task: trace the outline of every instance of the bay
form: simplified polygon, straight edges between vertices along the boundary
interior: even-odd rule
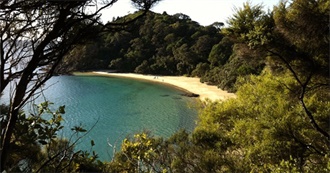
[[[110,161],[113,155],[114,146],[118,152],[123,139],[129,135],[147,130],[155,136],[168,137],[172,134],[181,129],[192,131],[195,125],[195,121],[197,116],[197,110],[193,107],[195,100],[187,97],[181,96],[183,92],[175,88],[156,83],[138,80],[100,76],[57,76],[51,78],[47,83],[45,87],[44,96],[49,101],[54,103],[53,108],[63,105],[66,106],[66,112],[63,116],[64,120],[63,124],[65,128],[58,136],[69,139],[72,134],[71,128],[80,125],[84,128],[91,131],[77,143],[76,148],[89,151],[90,152],[94,150],[99,156],[101,161]],[[95,146],[91,148],[91,140],[95,141]],[[43,102],[42,96],[36,102]]]

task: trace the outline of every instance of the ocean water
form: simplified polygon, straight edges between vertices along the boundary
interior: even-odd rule
[[[118,152],[122,140],[129,135],[145,130],[150,131],[154,136],[168,137],[175,132],[181,129],[192,131],[195,125],[195,121],[197,116],[197,111],[194,107],[195,101],[193,98],[189,98],[179,95],[184,92],[168,86],[150,82],[130,79],[99,76],[58,76],[50,78],[45,87],[44,95],[49,101],[54,103],[54,108],[64,104],[66,112],[63,116],[64,120],[63,124],[66,128],[58,135],[65,138],[70,138],[72,134],[71,127],[79,125],[90,131],[77,143],[76,148],[89,151],[96,151],[101,160],[111,160],[113,155],[114,147]],[[95,141],[95,145],[91,150],[91,140]],[[36,103],[41,102],[43,100],[40,96]]]

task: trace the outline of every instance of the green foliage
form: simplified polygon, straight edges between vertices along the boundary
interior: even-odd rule
[[[264,58],[274,74],[277,75],[290,74],[294,80],[291,84],[287,86],[291,92],[291,97],[296,99],[296,102],[300,102],[303,113],[310,121],[310,125],[312,125],[318,133],[322,134],[324,138],[330,142],[330,134],[328,128],[322,127],[320,123],[315,120],[317,115],[307,104],[307,98],[310,93],[323,92],[329,88],[329,53],[328,49],[329,41],[329,28],[325,21],[328,20],[329,8],[325,10],[324,6],[330,7],[328,1],[316,1],[298,0],[290,3],[284,1],[274,8],[273,12],[267,15],[260,12],[259,8],[246,5],[244,10],[239,11],[239,15],[236,15],[231,21],[232,25],[226,31],[231,38],[236,42],[236,50],[239,51],[241,56],[246,57],[251,57],[255,59]],[[242,25],[235,23],[241,19],[245,19],[246,16],[252,16],[254,10],[260,17],[252,17],[253,20],[247,20],[247,25]],[[244,71],[249,69],[243,68]],[[314,32],[317,30],[322,32]]]
[[[80,70],[78,71],[89,70],[99,68],[107,68],[108,65],[110,61],[108,59],[108,54],[109,54],[111,50],[107,49],[106,45],[101,34],[97,34],[95,36],[95,37],[87,39],[84,43],[76,46],[64,57],[62,63],[57,67],[56,72],[59,73],[66,73],[75,71]],[[93,29],[95,30],[95,34],[100,32],[99,28],[95,26]]]
[[[329,37],[328,18],[330,2],[325,0],[315,1],[297,0],[289,3],[282,2],[269,13],[262,12],[262,6],[245,3],[229,21],[230,27],[224,28],[211,26],[201,27],[184,14],[173,15],[149,13],[145,21],[136,21],[135,26],[131,26],[132,33],[119,32],[105,36],[107,45],[120,45],[111,55],[110,67],[124,71],[134,71],[138,73],[156,73],[161,74],[192,75],[201,77],[201,81],[233,91],[237,89],[237,98],[221,102],[208,102],[201,111],[196,128],[191,134],[181,130],[168,139],[154,137],[144,132],[124,140],[121,149],[115,156],[113,161],[100,166],[106,172],[330,172],[329,145],[330,119],[329,68],[328,53]],[[75,132],[85,131],[78,127],[74,127]],[[96,157],[92,156],[93,164]],[[53,128],[58,128],[55,122]]]
[[[208,105],[201,114],[199,123],[193,135],[198,144],[209,150],[213,150],[217,148],[229,155],[225,158],[230,158],[234,159],[236,167],[242,171],[250,171],[254,172],[263,171],[292,171],[323,172],[327,170],[327,164],[329,160],[326,156],[329,152],[328,144],[318,132],[311,126],[302,109],[295,99],[290,97],[290,92],[287,88],[290,84],[294,83],[294,79],[288,76],[274,77],[266,70],[263,75],[259,77],[253,76],[245,80],[245,84],[240,87],[237,94],[239,98],[221,103],[213,103]],[[323,94],[315,93],[305,99],[309,107],[314,112],[318,112],[317,120],[320,124],[322,128],[328,129],[329,123],[329,112],[330,97]],[[312,105],[318,105],[316,109]]]
[[[113,162],[109,163],[108,168],[110,172],[150,172],[154,170],[162,170],[162,168],[158,167],[158,163],[156,158],[159,153],[161,139],[150,137],[147,133],[143,132],[144,133],[135,134],[133,139],[124,139],[123,144],[122,142],[121,152],[117,153],[116,154]]]
[[[91,154],[85,151],[75,151],[74,145],[79,139],[79,138],[75,141],[70,141],[66,139],[62,139],[58,138],[58,133],[65,127],[61,124],[63,120],[63,115],[65,112],[65,106],[61,106],[56,110],[54,111],[50,108],[52,103],[47,101],[34,106],[34,110],[37,110],[28,115],[21,111],[16,124],[11,142],[12,147],[10,156],[7,163],[6,168],[9,172],[69,172],[92,171],[101,171],[103,163],[97,160],[98,156],[94,152]],[[7,123],[8,106],[2,105],[0,110],[1,112],[1,122],[3,126]],[[77,126],[72,129],[75,134],[82,132],[86,132],[86,130]],[[92,148],[96,143],[91,142]]]
[[[280,3],[272,13],[266,14],[260,5],[252,6],[247,2],[229,21],[230,26],[223,31],[226,37],[213,47],[206,62],[199,62],[192,74],[203,77],[200,79],[206,82],[237,89],[237,98],[222,102],[208,103],[200,113],[197,126],[191,135],[181,131],[167,140],[161,140],[153,146],[153,164],[157,159],[158,163],[147,166],[149,171],[153,168],[162,168],[169,172],[330,172],[329,150],[330,116],[330,107],[328,58],[329,30],[326,24],[330,3],[326,1],[317,1],[297,0],[288,4]],[[149,153],[148,140],[142,145],[135,142],[124,142],[132,146],[139,146],[129,150],[136,154],[127,157],[126,150],[119,152],[113,163],[120,165],[121,162],[141,157],[142,153]],[[195,60],[187,58],[186,50],[190,49],[188,44],[171,44],[168,49],[175,49],[176,59],[185,59],[178,67],[188,69],[187,62]],[[191,39],[202,38],[203,34],[199,31],[192,34]],[[175,35],[167,35],[166,40],[175,40]],[[171,25],[176,28],[180,28],[180,22]],[[204,50],[200,47],[194,45],[194,49]],[[154,172],[161,172],[162,169],[153,169]],[[140,165],[147,165],[145,159]],[[128,166],[136,168],[138,164]],[[126,172],[122,168],[119,172]]]
[[[221,36],[218,32],[205,29],[194,22],[187,16],[183,14],[178,14],[171,16],[164,14],[162,15],[150,12],[144,21],[138,21],[133,25],[136,31],[132,31],[130,35],[131,40],[127,40],[121,48],[113,51],[110,56],[111,61],[109,67],[117,70],[129,72],[176,75],[190,75],[198,63],[203,62],[207,62],[208,55],[213,45],[220,40]],[[113,34],[109,33],[107,37],[110,38],[117,35],[118,33]],[[120,66],[116,65],[119,60],[126,66]],[[119,45],[115,42],[112,42],[111,45]],[[197,38],[196,33],[200,33]],[[122,40],[117,40],[118,42],[122,42]],[[152,68],[145,68],[148,66]]]
[[[225,64],[227,62],[229,58],[232,54],[232,49],[233,43],[227,38],[229,37],[224,37],[219,43],[213,46],[208,58],[208,60],[211,64],[211,66],[221,66]]]
[[[137,20],[127,26],[127,30],[120,30],[116,32],[104,32],[91,39],[86,44],[80,45],[70,52],[70,55],[65,58],[58,71],[66,71],[100,69],[108,68],[122,72],[132,72],[144,74],[178,75],[195,76],[200,77],[202,81],[212,85],[216,85],[220,88],[231,91],[235,91],[234,85],[238,76],[243,76],[251,74],[259,74],[264,66],[264,60],[251,61],[251,59],[243,59],[239,50],[233,50],[234,46],[238,46],[228,37],[223,37],[228,33],[221,22],[208,26],[201,26],[197,23],[191,20],[189,16],[179,13],[174,15],[160,14],[148,12],[145,18]],[[250,9],[249,13],[255,13],[254,11],[259,10],[259,12],[253,15],[249,14],[244,16],[245,12],[242,11],[241,17],[231,21],[233,25],[237,28],[242,25],[236,26],[236,24],[244,20],[249,21],[257,20],[259,13],[261,14],[261,7],[253,7],[253,10],[247,7],[241,10],[246,10]],[[116,18],[115,23],[125,22],[125,20],[131,19],[142,12],[137,12],[117,19]],[[254,25],[259,22],[253,22],[249,25]],[[95,26],[96,31],[99,26]]]
[[[242,8],[236,9],[236,13],[230,18],[228,22],[230,26],[224,30],[225,33],[230,35],[236,42],[245,40],[249,39],[248,47],[252,48],[256,46],[265,44],[269,40],[269,36],[271,36],[270,30],[268,26],[272,21],[271,15],[266,13],[262,10],[263,6],[261,5],[253,5],[250,3],[244,3]]]
[[[296,83],[289,73],[279,77],[273,76],[268,68],[259,76],[251,76],[247,78],[240,78],[238,82],[241,83],[237,93],[237,98],[228,100],[224,102],[209,102],[200,114],[197,126],[192,134],[180,132],[165,140],[151,137],[144,133],[135,135],[133,139],[124,139],[122,150],[118,152],[113,162],[108,165],[111,172],[130,172],[145,171],[161,172],[165,170],[169,172],[326,172],[330,171],[328,166],[329,162],[329,147],[327,141],[311,125],[299,103],[296,99],[291,97],[291,91],[286,87]],[[309,108],[318,114],[315,118],[322,128],[330,127],[329,119],[330,109],[330,96],[318,91],[308,95],[305,99]]]
[[[198,63],[196,67],[192,72],[192,76],[204,76],[210,69],[210,65],[207,63],[199,63],[199,65]]]

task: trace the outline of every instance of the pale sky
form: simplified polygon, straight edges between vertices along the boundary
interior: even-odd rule
[[[165,11],[170,15],[178,13],[182,13],[187,15],[193,20],[204,26],[210,25],[216,22],[222,22],[226,23],[228,17],[232,16],[235,7],[242,7],[243,3],[248,1],[246,0],[163,0],[150,10],[158,13],[162,13]],[[132,13],[137,10],[131,5],[130,0],[118,0],[115,5],[103,12],[102,18],[103,22],[111,21],[113,17],[122,16]],[[265,10],[272,9],[274,5],[277,5],[280,0],[248,0],[254,4],[264,4]]]

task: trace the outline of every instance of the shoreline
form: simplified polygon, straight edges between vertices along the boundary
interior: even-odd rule
[[[233,93],[229,93],[226,91],[217,88],[217,86],[213,86],[205,84],[206,83],[201,83],[199,78],[195,77],[173,76],[163,76],[147,75],[131,73],[114,73],[103,71],[93,71],[91,72],[85,72],[73,73],[76,74],[89,74],[94,75],[114,77],[129,78],[143,80],[148,80],[146,81],[161,83],[165,85],[169,85],[178,89],[185,91],[189,94],[198,94],[199,96],[198,98],[202,101],[210,100],[213,101],[221,101],[226,100],[230,98],[234,98],[237,96]]]

